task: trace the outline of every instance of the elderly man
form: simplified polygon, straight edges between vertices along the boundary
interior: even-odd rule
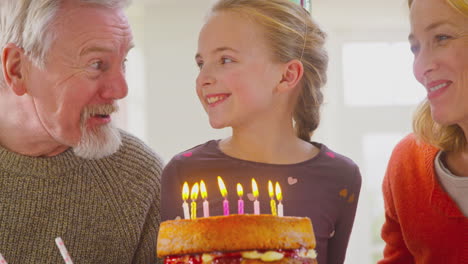
[[[62,238],[74,263],[155,263],[156,240],[159,223],[159,201],[161,161],[146,145],[132,136],[114,127],[110,115],[117,110],[116,101],[126,96],[125,65],[127,53],[132,47],[132,34],[123,10],[130,1],[122,0],[0,0],[0,49],[1,53],[0,102],[0,252],[9,263],[60,263],[64,261],[54,241],[58,237]]]

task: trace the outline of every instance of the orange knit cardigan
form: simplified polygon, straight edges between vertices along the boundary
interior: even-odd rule
[[[395,148],[392,154],[383,183],[383,191],[385,203],[385,213],[386,219],[381,234],[386,244],[384,251],[384,257],[378,264],[396,263],[401,264],[411,263],[438,264],[461,264],[468,263],[468,219],[462,213],[454,202],[439,183],[435,173],[434,161],[436,155],[439,150],[432,146],[420,142],[411,134],[402,140]]]

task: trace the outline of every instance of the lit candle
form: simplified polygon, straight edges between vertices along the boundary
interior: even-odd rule
[[[243,188],[241,184],[239,182],[237,185],[237,193],[239,197],[238,204],[238,214],[244,214],[244,201],[242,200],[243,192]]]
[[[203,207],[203,213],[204,217],[209,217],[209,204],[207,200],[207,192],[205,184],[203,180],[202,179],[200,184],[201,196],[203,200],[204,198]]]
[[[259,215],[260,213],[260,208],[258,198],[259,195],[258,188],[257,184],[254,178],[252,178],[252,189],[253,195],[255,199],[254,204],[254,213],[255,215]]]
[[[192,202],[191,203],[191,219],[196,219],[197,215],[196,201],[198,197],[199,189],[199,184],[197,183],[195,183],[192,188],[191,190],[191,194],[190,194]]]
[[[183,207],[184,219],[188,219],[190,218],[189,209],[188,205],[186,201],[189,197],[189,190],[188,183],[186,182],[184,182],[182,192],[183,205],[181,206]]]
[[[279,203],[278,204],[278,216],[283,216],[283,206],[281,202],[282,200],[282,194],[280,186],[278,182],[277,181],[275,185],[276,193],[276,197]]]
[[[227,193],[228,195],[226,188],[222,179],[219,175],[217,178],[218,179],[218,183],[221,194],[222,195],[224,199],[223,204],[223,211],[225,216],[228,215],[229,215],[229,203],[227,199]]]
[[[276,203],[274,199],[274,194],[273,185],[271,181],[268,181],[268,190],[270,198],[271,199],[270,202],[271,211],[272,215],[276,216],[277,215],[276,208]]]

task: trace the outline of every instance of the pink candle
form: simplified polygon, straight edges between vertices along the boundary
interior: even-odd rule
[[[229,215],[229,203],[227,199],[225,198],[223,202],[223,212],[225,216]]]
[[[227,199],[227,193],[228,195],[226,188],[222,179],[219,175],[217,178],[218,180],[218,184],[221,194],[224,199],[223,204],[223,212],[225,216],[228,215],[229,215],[229,203]]]
[[[237,192],[239,197],[238,204],[238,214],[244,214],[244,201],[242,199],[243,193],[243,189],[241,184],[239,182],[237,185]]]
[[[255,199],[254,204],[254,213],[255,215],[259,215],[260,214],[260,210],[259,201],[257,200],[259,195],[257,183],[256,183],[255,179],[252,178],[252,189],[253,195]]]
[[[244,214],[244,202],[241,197],[238,201],[238,214]]]

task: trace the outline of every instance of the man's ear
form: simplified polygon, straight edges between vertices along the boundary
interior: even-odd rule
[[[303,75],[304,69],[302,62],[296,59],[293,59],[285,64],[283,72],[281,81],[277,88],[279,92],[285,92],[293,90],[297,85],[301,79]]]
[[[1,59],[3,74],[6,85],[13,90],[16,95],[21,96],[28,92],[25,85],[25,72],[27,62],[24,55],[24,50],[12,43],[8,43],[3,49]]]

